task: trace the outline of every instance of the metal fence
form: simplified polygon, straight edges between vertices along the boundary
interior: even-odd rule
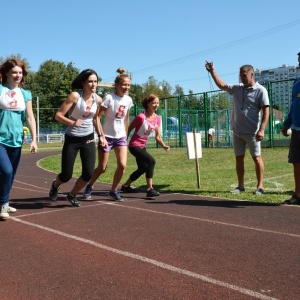
[[[201,133],[202,147],[209,147],[208,130],[213,125],[215,129],[215,138],[214,147],[232,147],[232,134],[230,127],[232,108],[232,98],[229,94],[219,90],[207,92],[160,99],[160,106],[157,112],[162,118],[162,135],[164,142],[172,147],[186,147],[186,132],[191,132],[194,130]],[[282,89],[278,92],[277,85],[285,83],[290,92],[293,80],[287,80],[278,82],[269,82],[264,85],[268,92],[270,100],[270,113],[269,124],[265,131],[265,136],[262,147],[288,146],[289,142],[289,138],[284,137],[281,133],[281,128],[283,120],[287,114],[290,103],[285,102],[284,107],[282,104]],[[46,141],[46,134],[60,134],[65,132],[65,126],[55,121],[45,124],[39,124],[39,130],[40,134],[39,139],[40,142]],[[144,110],[139,101],[135,101],[134,106],[130,113],[131,121],[139,113]],[[147,147],[157,147],[156,143],[154,138],[150,138]],[[230,103],[228,108],[217,108],[224,106],[224,102]],[[39,114],[44,113],[41,110]]]

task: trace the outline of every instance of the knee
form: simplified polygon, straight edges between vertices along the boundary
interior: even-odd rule
[[[62,183],[66,183],[67,182],[72,178],[72,174],[59,174],[59,179]]]
[[[149,163],[150,165],[155,166],[156,162],[157,161],[153,158],[152,157],[149,161]]]

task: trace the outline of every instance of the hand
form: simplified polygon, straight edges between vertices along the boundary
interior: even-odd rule
[[[208,72],[210,72],[214,70],[214,63],[213,62],[209,63],[206,59],[206,62],[205,67]]]
[[[32,142],[30,146],[29,151],[33,154],[35,154],[37,151],[37,144],[33,142]]]
[[[283,135],[287,137],[288,136],[289,136],[288,132],[288,128],[285,126],[283,126],[281,131]]]
[[[77,119],[73,125],[74,126],[79,127],[85,122],[83,120],[79,119]]]
[[[170,146],[166,146],[166,145],[162,148],[166,151],[169,151],[170,150]]]
[[[259,142],[263,140],[264,136],[264,131],[262,130],[258,130],[258,132],[256,134],[256,141]]]
[[[108,144],[106,139],[102,134],[99,138],[98,145],[98,147],[105,148],[109,147],[108,146]]]

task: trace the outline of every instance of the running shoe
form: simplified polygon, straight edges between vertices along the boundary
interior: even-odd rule
[[[131,193],[135,192],[133,188],[129,185],[130,186],[126,186],[122,185],[121,188],[121,190],[122,192]]]
[[[115,191],[110,191],[108,196],[113,200],[120,202],[123,202],[124,200],[124,199],[119,193],[116,189]]]
[[[229,192],[233,193],[231,194],[238,194],[242,192],[245,192],[245,188],[241,188],[237,187],[233,190]]]
[[[93,186],[92,186],[88,184],[85,189],[83,193],[83,199],[87,200],[91,198],[91,195],[93,190]]]
[[[255,192],[256,195],[263,195],[264,194],[264,190],[261,188],[257,188],[257,190]]]
[[[153,197],[158,196],[161,194],[159,192],[153,189],[149,189],[151,190],[148,190],[146,196],[149,197]]]
[[[17,211],[18,210],[12,207],[8,206],[7,212],[9,213],[13,213]]]
[[[5,219],[9,218],[8,209],[9,205],[8,207],[8,203],[7,203],[3,205],[2,205],[0,209],[0,219],[7,220]]]
[[[56,188],[54,185],[56,181],[57,180],[53,180],[49,193],[49,196],[52,201],[56,201],[57,200],[58,192],[60,187]]]
[[[76,196],[72,196],[69,192],[66,198],[70,202],[72,206],[78,207],[82,206],[81,205]]]
[[[300,202],[300,197],[295,196],[297,195],[291,195],[293,196],[289,199],[284,201],[283,204],[292,205],[296,205],[298,204],[299,206]]]

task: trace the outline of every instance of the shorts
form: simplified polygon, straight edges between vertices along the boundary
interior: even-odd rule
[[[116,146],[127,146],[127,136],[119,138],[114,138],[106,137],[107,142],[108,144],[107,148],[102,148],[104,147],[99,146],[99,142],[98,145],[98,150],[100,150],[105,153],[107,153],[111,150]]]
[[[257,157],[261,155],[261,142],[256,141],[256,135],[249,134],[237,133],[233,132],[233,145],[235,156],[244,156],[246,152],[246,146],[248,146],[250,153],[252,157]]]
[[[292,133],[291,138],[289,151],[288,160],[289,163],[300,163],[300,131],[296,130],[292,130]]]

